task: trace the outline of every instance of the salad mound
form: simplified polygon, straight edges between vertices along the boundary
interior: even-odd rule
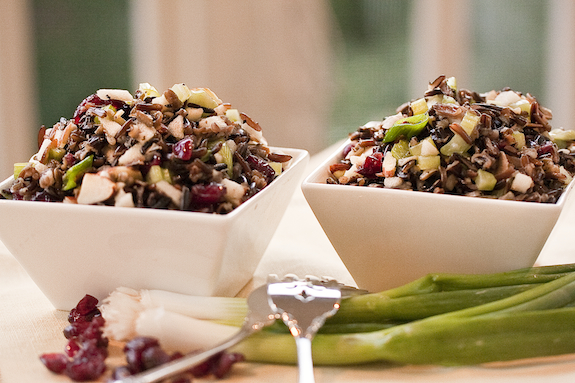
[[[481,94],[464,89],[458,90],[455,79],[441,76],[430,84],[423,97],[409,102],[399,107],[397,113],[379,122],[370,122],[349,135],[349,143],[344,147],[341,160],[329,166],[330,175],[326,183],[389,188],[511,200],[555,203],[574,176],[575,131],[553,129],[550,123],[552,112],[541,106],[533,95],[506,89]]]
[[[63,118],[51,128],[42,127],[39,137],[39,151],[26,163],[14,164],[14,181],[9,189],[2,192],[4,198],[23,200],[171,209],[225,214],[233,210],[272,182],[289,164],[292,156],[273,152],[268,146],[259,124],[248,116],[220,100],[209,88],[189,88],[184,84],[176,84],[161,94],[148,83],[140,85],[134,96],[126,90],[102,88],[82,101],[71,119]]]

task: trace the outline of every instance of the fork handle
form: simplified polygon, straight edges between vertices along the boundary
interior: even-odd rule
[[[299,376],[298,383],[315,383],[314,376],[313,366],[312,351],[312,340],[304,336],[300,336],[295,338],[296,345],[297,351],[297,356]]]

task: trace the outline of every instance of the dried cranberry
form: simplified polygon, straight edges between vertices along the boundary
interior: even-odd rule
[[[221,184],[215,183],[211,183],[206,185],[202,184],[197,184],[192,186],[191,191],[191,200],[193,204],[200,205],[206,205],[215,204],[222,201],[226,193],[226,188]]]
[[[68,362],[65,372],[67,376],[76,381],[80,381],[95,380],[104,373],[106,369],[105,360],[107,356],[107,352],[104,350],[93,346],[89,346],[85,348],[82,348],[77,352],[72,361]]]
[[[132,373],[137,373],[143,371],[145,368],[144,363],[142,358],[142,354],[147,348],[156,347],[160,345],[157,339],[149,337],[137,337],[126,343],[124,350],[128,367]]]
[[[256,170],[261,173],[265,177],[268,184],[275,178],[275,172],[273,168],[264,160],[258,157],[253,155],[249,155],[246,160],[252,169]]]
[[[173,147],[172,151],[177,158],[184,161],[189,161],[192,157],[194,146],[194,142],[189,136],[177,142]]]
[[[98,300],[87,294],[69,314],[68,319],[70,323],[64,330],[64,335],[68,340],[63,354],[44,354],[40,358],[49,370],[59,373],[64,373],[73,380],[78,381],[94,380],[103,374],[106,369],[105,360],[108,355],[108,339],[103,336],[103,329],[105,321],[97,307]]]
[[[96,94],[92,94],[84,99],[78,106],[73,115],[74,122],[77,126],[79,124],[82,117],[86,112],[89,108],[90,104],[96,106],[105,105],[106,103],[105,101],[99,98]]]
[[[72,323],[64,328],[63,332],[66,339],[71,339],[79,337],[90,325],[90,322],[81,321],[77,321],[73,323]]]
[[[365,158],[365,163],[358,168],[358,173],[366,177],[373,178],[378,173],[382,172],[382,164],[383,154],[380,152],[375,152]]]
[[[192,380],[188,378],[183,376],[179,376],[179,377],[174,378],[173,377],[171,382],[174,383],[190,383],[191,381]]]
[[[229,373],[233,364],[245,360],[243,354],[222,352],[215,355],[203,362],[195,366],[188,371],[195,377],[203,377],[209,374],[212,374],[220,379]]]
[[[89,322],[96,316],[101,315],[100,311],[97,307],[98,299],[94,297],[89,295],[85,295],[79,302],[76,307],[71,310],[68,316],[68,320],[70,323],[81,322]]]
[[[342,157],[345,158],[349,153],[353,147],[353,145],[352,144],[348,144],[343,148],[342,153]]]
[[[170,361],[170,356],[159,346],[155,346],[144,349],[142,352],[142,362],[144,370],[153,368]]]
[[[128,377],[132,374],[127,366],[120,366],[115,368],[112,374],[112,379],[115,380],[119,380]]]
[[[76,307],[75,308],[77,312],[81,315],[87,315],[97,308],[98,300],[98,299],[90,295],[86,294],[78,303]]]
[[[187,371],[190,373],[195,377],[199,378],[202,377],[207,376],[210,372],[214,363],[218,360],[220,354],[216,354],[210,358],[199,364],[198,364]]]
[[[32,201],[49,202],[58,202],[61,200],[60,199],[49,193],[44,190],[42,190],[34,195],[31,199]]]
[[[76,162],[76,159],[73,153],[69,152],[65,154],[63,158],[63,164],[64,164],[68,167],[69,167],[73,166]]]
[[[555,151],[555,147],[552,143],[548,143],[539,147],[537,151],[538,152],[538,156],[542,156],[550,154],[553,154]]]
[[[234,353],[230,353],[224,352],[219,358],[215,364],[212,368],[211,372],[216,378],[220,379],[227,375],[231,369],[232,365],[238,362],[241,362],[245,360],[244,354]]]
[[[47,353],[40,356],[41,362],[51,371],[58,374],[62,373],[66,368],[69,359],[65,354],[59,353]]]
[[[97,346],[103,348],[107,347],[108,343],[108,339],[103,336],[103,327],[106,321],[100,316],[94,318],[89,324],[89,326],[78,336],[81,342],[93,340],[97,342]]]
[[[73,339],[70,339],[65,348],[65,352],[68,357],[73,357],[80,348],[80,347],[77,342]]]

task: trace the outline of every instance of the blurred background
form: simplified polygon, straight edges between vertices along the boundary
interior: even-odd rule
[[[0,27],[0,172],[9,175],[14,162],[26,161],[37,149],[37,132],[41,125],[51,126],[62,117],[70,118],[81,100],[101,88],[121,88],[135,91],[140,82],[149,82],[161,91],[182,81],[191,87],[209,87],[224,101],[245,112],[260,123],[271,145],[305,148],[313,154],[342,139],[364,123],[393,113],[400,104],[422,95],[428,83],[441,74],[457,77],[459,87],[483,92],[504,87],[532,94],[554,111],[553,126],[571,128],[575,83],[575,2],[568,0],[249,0],[242,1],[174,0],[0,0],[3,18]]]

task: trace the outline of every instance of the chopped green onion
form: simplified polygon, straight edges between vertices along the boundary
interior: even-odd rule
[[[392,127],[387,130],[384,137],[383,142],[387,143],[395,141],[398,138],[403,136],[408,139],[417,135],[424,129],[427,124],[429,117],[427,113],[425,113],[404,118],[396,122]]]
[[[63,177],[63,185],[62,189],[65,191],[73,189],[77,186],[78,181],[86,171],[90,169],[92,166],[94,155],[90,155],[71,167],[67,170]]]

